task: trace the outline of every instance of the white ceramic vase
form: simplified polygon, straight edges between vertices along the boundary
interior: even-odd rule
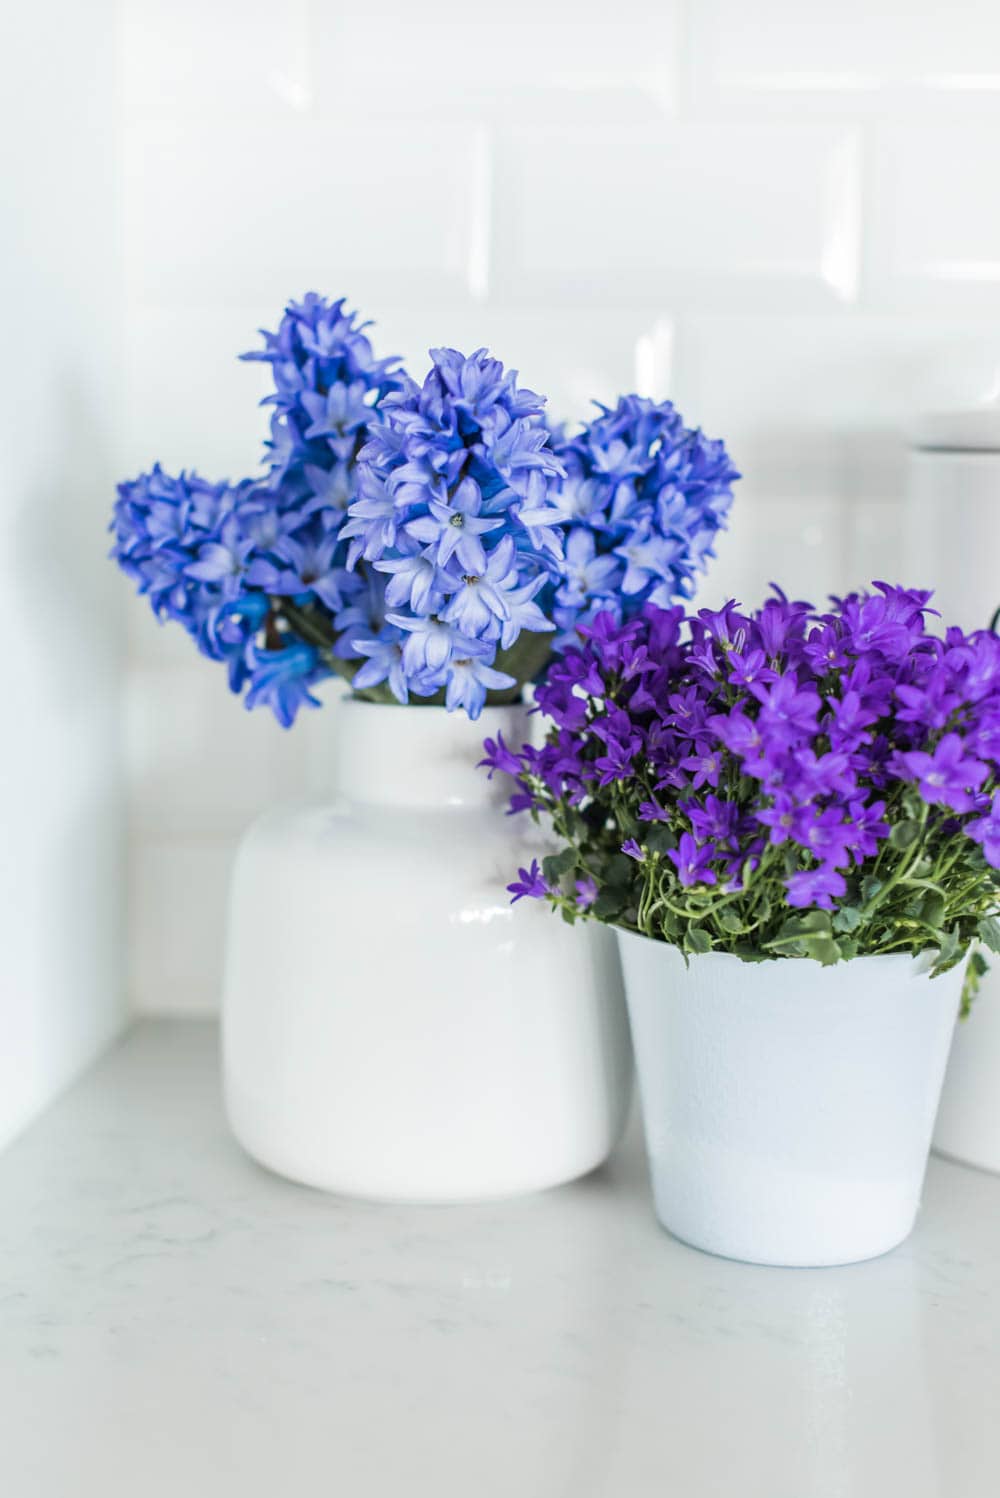
[[[476,768],[487,734],[518,745],[527,737],[527,713],[520,707],[487,708],[478,722],[440,708],[382,706],[349,699],[339,719],[337,795],[333,805],[273,811],[250,828],[238,855],[232,883],[223,1016],[225,1096],[232,1130],[251,1155],[282,1175],[334,1192],[375,1199],[454,1203],[532,1191],[575,1178],[602,1163],[620,1135],[630,1094],[631,1056],[617,950],[609,930],[569,926],[531,899],[512,906],[505,887],[538,844],[538,831],[528,819],[505,817],[506,786]]]
[[[903,955],[861,958],[826,968],[807,958],[747,964],[725,953],[684,958],[675,947],[630,933],[619,933],[657,1216],[671,1233],[690,1244],[721,1256],[772,1265],[821,1266],[867,1259],[889,1250],[909,1235],[915,1219],[962,982],[962,966],[931,980],[925,962]]]

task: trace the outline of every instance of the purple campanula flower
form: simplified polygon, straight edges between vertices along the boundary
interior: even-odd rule
[[[966,757],[964,741],[957,733],[949,733],[937,744],[932,753],[916,750],[900,755],[900,764],[906,774],[918,782],[920,794],[928,804],[942,804],[958,812],[969,811],[975,803],[970,792],[978,790],[989,773],[988,766],[972,757]]]
[[[882,818],[886,810],[885,800],[877,800],[867,804],[856,798],[848,803],[847,814],[854,826],[855,836],[852,851],[855,861],[859,865],[867,858],[873,857],[878,853],[880,842],[889,835],[891,829],[889,823]]]
[[[954,711],[962,703],[962,693],[953,689],[945,673],[936,672],[919,685],[902,682],[895,687],[895,694],[901,704],[897,714],[900,721],[918,724],[927,729],[938,730],[945,728]]]
[[[525,897],[536,898],[543,898],[548,892],[548,886],[542,875],[537,859],[533,859],[529,869],[522,868],[518,869],[518,880],[508,885],[507,889],[512,895],[512,904]]]
[[[681,760],[681,768],[691,771],[693,788],[697,790],[708,784],[714,788],[718,786],[722,765],[722,751],[716,747],[706,747],[702,750]]]
[[[793,822],[793,835],[796,842],[811,853],[825,866],[832,868],[841,868],[849,862],[849,852],[855,841],[855,832],[852,822],[844,819],[843,808],[837,804],[818,811],[812,806],[800,808]]]
[[[749,689],[761,705],[757,720],[763,730],[769,730],[790,742],[802,735],[814,732],[822,701],[812,686],[801,687],[795,673],[790,673],[769,684],[753,683]]]
[[[696,836],[702,842],[722,846],[728,845],[736,833],[740,819],[738,804],[725,801],[710,793],[702,804],[692,801],[687,803],[685,809]]]
[[[692,834],[685,832],[680,837],[677,848],[667,850],[667,857],[674,863],[681,884],[686,887],[697,885],[713,885],[717,883],[717,875],[709,866],[714,855],[714,849],[708,844],[700,846]]]
[[[773,796],[771,804],[756,809],[754,813],[755,820],[768,829],[768,839],[771,845],[780,846],[792,838],[796,820],[797,801],[786,792],[777,789]]]
[[[847,887],[845,877],[835,869],[826,867],[816,869],[799,871],[791,875],[785,882],[788,895],[788,904],[794,908],[814,907],[829,910],[834,907],[834,900],[843,896]]]
[[[987,813],[968,822],[965,829],[968,836],[974,841],[980,844],[987,862],[994,868],[1000,868],[1000,795],[994,795]]]
[[[730,673],[727,679],[732,686],[747,687],[755,682],[770,683],[777,679],[777,673],[767,665],[768,658],[762,649],[755,649],[742,653],[735,651],[729,656]]]
[[[478,764],[489,768],[489,779],[497,770],[517,778],[522,774],[522,760],[520,754],[516,753],[505,743],[502,732],[498,731],[496,741],[488,736],[484,741],[485,756]]]

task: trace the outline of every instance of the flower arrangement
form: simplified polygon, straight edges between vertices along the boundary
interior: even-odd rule
[[[726,951],[749,961],[805,955],[826,964],[864,954],[935,951],[937,973],[959,963],[977,938],[1000,951],[997,907],[1000,871],[1000,638],[989,631],[935,637],[925,626],[930,594],[876,583],[872,591],[835,600],[825,613],[778,592],[750,615],[731,602],[719,611],[644,606],[638,616],[621,622],[605,612],[581,628],[582,642],[552,663],[535,696],[552,726],[542,748],[486,740],[485,767],[515,777],[512,809],[550,820],[563,848],[519,873],[510,894],[547,899],[568,920],[591,916],[678,946],[686,954]],[[986,965],[976,952],[968,969],[972,986]]]
[[[433,349],[429,373],[420,385],[399,369],[397,359],[376,358],[364,324],[343,303],[311,294],[289,306],[263,349],[242,356],[269,364],[275,388],[264,403],[274,406],[263,477],[213,485],[192,471],[171,476],[159,466],[119,486],[112,524],[115,557],[160,618],[179,622],[206,656],[226,664],[230,686],[251,707],[267,705],[287,728],[302,707],[319,705],[314,686],[335,672],[349,679],[356,694],[376,701],[437,702],[477,717],[486,701],[511,701],[557,651],[579,639],[576,629],[602,611],[627,620],[644,604],[688,596],[728,515],[736,472],[722,444],[686,428],[674,407],[627,395],[571,437],[545,424],[544,399],[518,385],[516,374],[486,353]]]

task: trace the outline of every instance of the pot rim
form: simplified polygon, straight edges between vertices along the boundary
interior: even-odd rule
[[[709,962],[736,965],[741,969],[751,968],[784,967],[789,963],[813,963],[816,967],[844,973],[848,968],[856,968],[862,964],[894,965],[899,968],[908,965],[921,974],[928,973],[936,958],[938,948],[927,948],[918,953],[905,952],[870,954],[858,954],[851,958],[842,959],[835,964],[822,964],[814,957],[794,955],[765,957],[755,962],[749,962],[733,953],[720,951],[684,954],[680,947],[673,943],[638,932],[614,923],[612,927],[619,939],[624,937],[649,947],[662,948],[688,964]],[[967,957],[967,952],[954,967],[960,967]]]

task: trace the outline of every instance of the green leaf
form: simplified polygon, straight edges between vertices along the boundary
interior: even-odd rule
[[[575,848],[565,848],[558,853],[548,855],[542,859],[542,869],[545,880],[551,886],[558,885],[563,876],[567,874],[575,867],[577,860],[577,854]]]
[[[837,943],[830,937],[826,935],[808,935],[803,938],[803,945],[808,956],[824,965],[833,965],[840,960],[841,954]]]
[[[862,921],[862,913],[859,907],[848,905],[839,908],[832,921],[833,929],[839,932],[849,933],[855,931]]]
[[[970,957],[963,984],[960,1008],[960,1019],[966,1019],[978,994],[982,978],[989,970],[989,965],[979,951],[973,950]]]
[[[883,887],[883,882],[873,876],[868,876],[862,881],[861,892],[863,901],[867,903],[877,895]]]
[[[936,930],[942,926],[945,918],[946,906],[945,896],[940,891],[936,889],[925,892],[920,905],[919,917],[925,924]]]
[[[743,928],[743,923],[735,911],[728,907],[723,907],[715,916],[716,921],[723,931],[732,934],[739,934]]]
[[[601,891],[591,908],[594,917],[603,921],[611,921],[620,914],[625,904],[626,898],[624,891],[609,888]]]
[[[623,854],[617,852],[606,861],[601,872],[603,882],[620,889],[630,885],[635,874],[637,866],[635,861]]]
[[[789,955],[811,955],[822,961],[837,961],[836,948],[829,913],[822,911],[811,911],[803,916],[792,916],[785,921],[775,937],[765,944],[768,949]]]
[[[813,910],[802,916],[793,917],[786,921],[779,935],[787,930],[789,933],[830,935],[832,930],[831,916],[827,911]]]
[[[680,936],[683,928],[681,918],[673,911],[666,907],[656,909],[655,915],[661,930],[665,937],[672,940]]]
[[[989,916],[981,920],[978,927],[979,938],[988,949],[995,954],[1000,954],[1000,922],[995,917]]]
[[[677,846],[677,836],[671,828],[662,823],[652,825],[644,829],[644,844],[651,852],[663,854]]]
[[[698,926],[690,926],[687,931],[684,940],[684,950],[693,954],[704,954],[711,951],[712,943],[708,932]]]
[[[964,950],[964,944],[961,937],[960,928],[956,925],[946,935],[942,942],[933,970],[935,976],[954,966],[963,954]]]
[[[921,834],[921,826],[919,821],[907,819],[898,823],[892,827],[889,836],[889,842],[892,847],[899,850],[905,850],[913,846],[918,840]]]
[[[770,960],[770,953],[745,943],[738,943],[733,946],[732,951],[741,961],[749,963],[758,963]]]

